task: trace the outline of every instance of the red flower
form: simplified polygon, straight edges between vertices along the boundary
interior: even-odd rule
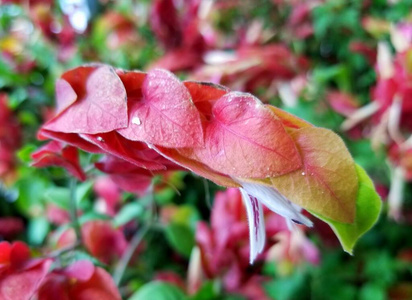
[[[20,127],[7,105],[7,100],[8,98],[6,94],[0,93],[0,179],[3,178],[3,180],[8,177],[13,173],[15,165],[15,151],[20,147],[21,137],[20,131]]]
[[[7,300],[16,300],[14,299],[28,300],[32,298],[43,281],[49,269],[51,262],[49,259],[30,259],[30,251],[26,244],[18,241],[11,244],[7,242],[0,242],[0,299]]]
[[[217,193],[215,198],[211,216],[211,229],[203,222],[199,222],[196,233],[196,240],[201,253],[202,270],[208,278],[214,278],[222,276],[224,284],[226,289],[233,292],[242,290],[251,282],[257,279],[252,280],[254,273],[250,272],[249,234],[249,229],[246,212],[243,206],[241,194],[238,189],[229,189],[226,191]],[[267,210],[265,211],[266,227],[266,235],[270,237],[280,232],[288,229],[285,219]],[[264,251],[260,257],[266,255]],[[273,241],[268,240],[268,242],[273,243]]]
[[[99,267],[95,267],[90,261],[78,261],[73,264],[63,269],[56,269],[48,275],[38,292],[38,300],[68,300],[72,299],[81,300],[120,300],[121,298],[120,294],[111,277],[105,270]]]
[[[84,224],[81,229],[82,241],[87,250],[94,256],[103,262],[109,264],[122,255],[127,246],[127,242],[122,231],[113,227],[109,221],[97,220],[95,221],[91,221]],[[73,229],[69,229],[62,234],[57,242],[59,248],[65,247],[74,244],[76,236]]]
[[[0,217],[0,236],[7,239],[13,238],[13,237],[22,232],[23,232],[24,228],[24,224],[22,219],[15,217]]]

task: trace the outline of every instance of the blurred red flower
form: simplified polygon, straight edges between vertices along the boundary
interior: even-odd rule
[[[82,260],[83,261],[78,261],[63,269],[55,269],[48,275],[39,290],[38,295],[38,300],[68,300],[72,299],[81,300],[120,300],[121,298],[120,294],[111,276],[102,268],[94,266],[90,261]]]
[[[0,242],[0,299],[7,300],[13,300],[17,299],[21,300],[32,299],[38,288],[43,281],[50,267],[51,263],[51,259],[37,259],[31,258],[30,250],[26,244],[22,242],[16,241],[11,244],[7,242]]]

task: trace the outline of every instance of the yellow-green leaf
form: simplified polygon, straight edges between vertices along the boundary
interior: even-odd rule
[[[312,212],[315,216],[329,224],[337,236],[344,250],[350,254],[352,254],[355,245],[358,239],[368,231],[377,221],[380,213],[382,204],[380,198],[375,189],[373,183],[363,168],[356,164],[356,169],[359,180],[359,187],[356,202],[356,215],[355,220],[352,224],[348,224],[337,222]]]
[[[306,127],[289,133],[296,144],[302,158],[303,164],[302,168],[284,175],[271,178],[273,187],[295,204],[336,221],[347,223],[352,223],[355,218],[355,203],[358,190],[358,180],[354,162],[344,143],[340,137],[330,130],[314,127]]]

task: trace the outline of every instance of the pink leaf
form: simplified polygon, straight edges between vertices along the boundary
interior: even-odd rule
[[[76,93],[71,86],[66,80],[62,79],[58,79],[56,83],[56,101],[57,99],[56,107],[56,115],[58,115],[73,104],[76,100],[77,99],[77,95]]]
[[[69,277],[74,278],[81,281],[88,281],[93,275],[95,271],[95,269],[94,264],[87,260],[79,260],[68,266],[64,271],[65,275]]]
[[[231,176],[249,178],[254,177],[261,178],[281,175],[298,169],[302,164],[300,157],[294,142],[285,130],[280,120],[256,98],[249,94],[234,92],[230,92],[218,100],[213,108],[213,117],[206,128],[205,137],[205,147],[198,149],[194,148],[194,157],[213,169]]]
[[[85,91],[83,97],[80,90],[73,88],[78,96],[77,102],[75,102],[58,116],[44,125],[43,128],[52,131],[56,131],[70,133],[87,133],[91,134],[111,131],[117,129],[126,127],[128,122],[127,117],[126,91],[121,81],[113,68],[106,66],[102,66],[91,72],[84,84]]]
[[[105,173],[109,174],[110,177],[117,186],[126,191],[136,193],[139,195],[144,195],[148,190],[152,182],[153,177],[154,173],[145,169],[140,168],[135,165],[123,160],[117,158],[112,156],[109,156],[103,161],[95,164],[96,168]]]
[[[188,147],[201,146],[203,143],[203,132],[199,113],[193,103],[188,91],[182,83],[172,74],[164,70],[154,70],[149,72],[143,84],[142,91],[143,98],[139,101],[135,101],[129,109],[129,124],[127,128],[118,130],[119,133],[128,139],[136,141],[141,141],[166,147]]]

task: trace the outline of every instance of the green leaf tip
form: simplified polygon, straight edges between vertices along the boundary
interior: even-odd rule
[[[371,179],[363,168],[356,164],[356,170],[358,177],[359,186],[356,201],[356,213],[355,222],[348,224],[335,221],[312,212],[311,213],[328,224],[332,229],[338,238],[345,252],[346,252],[353,256],[353,249],[358,239],[371,229],[378,220],[382,205],[380,197],[377,193]]]

